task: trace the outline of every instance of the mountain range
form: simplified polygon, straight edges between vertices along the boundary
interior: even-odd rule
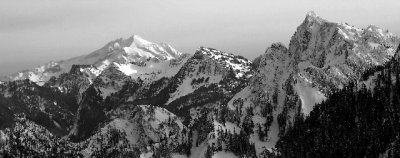
[[[360,29],[346,23],[331,22],[320,17],[313,12],[309,12],[290,40],[288,47],[281,43],[275,43],[268,47],[265,52],[253,60],[212,48],[200,47],[193,54],[183,53],[164,43],[157,44],[146,40],[137,35],[112,41],[90,54],[56,62],[51,62],[38,67],[2,77],[0,84],[0,154],[11,157],[169,157],[177,158],[242,157],[333,157],[337,156],[342,157],[396,157],[400,151],[398,123],[399,117],[398,107],[400,98],[397,94],[399,68],[400,38],[387,31],[373,25]],[[371,135],[381,135],[382,139],[369,139]],[[359,130],[374,131],[367,134],[354,132]],[[383,99],[387,99],[385,104],[376,107]],[[355,106],[362,102],[367,108]],[[359,122],[366,127],[356,126]],[[333,131],[342,132],[336,136]],[[348,137],[342,139],[340,134]],[[377,116],[372,119],[366,116]],[[378,145],[373,142],[380,141]],[[372,121],[381,118],[376,122]]]

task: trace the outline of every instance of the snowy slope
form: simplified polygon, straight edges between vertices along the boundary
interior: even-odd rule
[[[148,83],[158,80],[163,77],[165,77],[169,78],[175,75],[187,60],[190,56],[187,54],[182,54],[181,56],[174,58],[171,57],[167,58],[169,60],[150,60],[145,62],[127,63],[123,64],[115,63],[119,70],[134,79],[140,79]]]
[[[221,151],[216,153],[211,157],[214,158],[237,158],[239,157],[229,152],[225,152]]]
[[[253,108],[254,113],[251,117],[254,124],[260,124],[262,129],[269,128],[268,136],[264,141],[260,141],[257,131],[250,137],[250,141],[255,144],[257,153],[261,152],[266,148],[272,148],[278,140],[279,128],[277,121],[277,116],[282,110],[283,104],[285,104],[286,88],[286,82],[289,78],[292,72],[289,68],[288,50],[282,43],[276,43],[271,45],[264,54],[254,60],[255,70],[248,86],[234,96],[227,105],[232,110],[238,108],[245,116],[250,115],[245,112],[248,108]],[[268,116],[274,120],[268,127],[265,125]],[[268,112],[260,112],[266,110],[264,109],[272,109]],[[255,126],[254,131],[258,130]]]
[[[185,135],[187,134],[182,132],[186,128],[176,116],[163,108],[146,105],[135,106],[129,105],[125,105],[114,110],[108,114],[112,121],[108,123],[98,132],[87,140],[81,143],[84,148],[83,152],[87,157],[99,151],[105,146],[110,145],[115,147],[124,149],[124,151],[131,151],[145,147],[151,150],[140,152],[141,156],[151,155],[155,152],[153,148],[157,148],[159,143],[165,139],[170,145],[175,144],[176,145],[186,140]],[[119,137],[120,137],[117,142],[113,142],[113,133]]]

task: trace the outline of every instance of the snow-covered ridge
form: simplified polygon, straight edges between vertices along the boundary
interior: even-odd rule
[[[137,63],[144,63],[150,61],[156,62],[163,61],[167,61],[179,58],[183,54],[176,50],[170,45],[163,43],[158,44],[145,40],[136,34],[126,39],[121,38],[110,42],[103,47],[89,54],[69,59],[56,62],[52,62],[39,66],[36,68],[19,72],[5,77],[1,80],[15,80],[28,79],[42,85],[53,76],[58,76],[63,73],[67,73],[71,69],[72,65],[93,65],[95,69],[81,71],[89,71],[94,75],[98,75],[107,67],[114,63],[122,65],[124,64]],[[128,70],[132,74],[136,70]]]
[[[223,52],[215,49],[211,48],[200,47],[198,51],[196,52],[199,52],[212,58],[225,67],[230,68],[235,72],[236,78],[244,78],[242,77],[248,78],[252,76],[250,73],[251,69],[251,64],[252,62],[243,57],[239,56],[236,56],[232,54]]]
[[[227,53],[211,48],[200,47],[193,56],[193,57],[188,60],[176,76],[179,83],[176,89],[171,93],[167,105],[178,99],[189,94],[193,94],[196,90],[202,87],[207,87],[214,84],[218,84],[219,86],[228,79],[235,79],[246,80],[252,76],[252,72],[251,67],[252,62],[240,56],[236,56],[232,54]],[[234,83],[230,83],[229,87],[231,88],[235,87],[239,84],[239,80]]]

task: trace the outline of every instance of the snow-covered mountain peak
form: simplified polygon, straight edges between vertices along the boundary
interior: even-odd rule
[[[332,59],[341,58],[340,56],[344,54],[346,59],[354,60],[360,60],[369,65],[379,65],[387,61],[390,57],[394,55],[394,51],[393,46],[397,46],[399,39],[389,32],[372,25],[364,29],[360,29],[345,23],[340,23],[330,22],[312,14],[307,14],[306,20],[297,28],[297,31],[292,38],[289,46],[290,54],[295,56],[297,61],[309,61],[315,66],[322,68],[329,66],[326,64],[331,64],[339,62],[344,63],[346,60],[335,60],[336,62],[326,61]],[[296,55],[292,53],[297,52]]]
[[[150,62],[168,61],[174,59],[179,59],[182,55],[182,53],[176,50],[170,45],[163,43],[158,44],[148,41],[137,35],[134,35],[126,39],[120,38],[110,42],[101,48],[89,54],[69,59],[56,62],[51,62],[33,69],[20,72],[7,76],[5,80],[12,80],[29,79],[37,83],[43,84],[53,76],[58,76],[63,73],[68,73],[71,69],[73,65],[93,65],[97,72],[93,74],[99,74],[106,68],[114,63],[121,65],[128,65],[132,63],[141,63],[145,65],[145,63]],[[129,72],[137,72],[137,70],[132,70]],[[127,75],[133,74],[131,73]]]
[[[291,61],[290,66],[294,73],[293,75],[296,82],[295,88],[302,101],[302,107],[306,113],[311,110],[317,99],[319,102],[322,97],[316,97],[329,93],[330,90],[343,87],[350,81],[358,79],[363,72],[372,67],[384,64],[392,58],[395,53],[395,49],[400,41],[396,36],[375,26],[370,26],[365,29],[360,29],[345,23],[337,23],[328,21],[316,16],[311,16],[307,15],[306,20],[298,27],[296,32],[292,37],[289,47],[289,56]],[[304,91],[308,89],[311,91]]]

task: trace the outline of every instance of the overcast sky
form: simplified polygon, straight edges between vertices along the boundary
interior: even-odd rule
[[[263,53],[272,42],[281,42],[287,45],[292,35],[303,20],[308,11],[313,10],[320,16],[328,20],[338,22],[345,22],[363,28],[371,24],[387,29],[396,35],[400,35],[400,0],[296,0],[290,1],[282,0],[147,0],[11,0],[1,0],[0,11],[0,76],[5,74],[32,67],[51,61],[55,61],[89,53],[101,47],[110,41],[121,37],[126,38],[136,33],[149,41],[169,43],[181,52],[192,53],[200,46],[212,47],[224,51],[244,56],[251,59]]]

